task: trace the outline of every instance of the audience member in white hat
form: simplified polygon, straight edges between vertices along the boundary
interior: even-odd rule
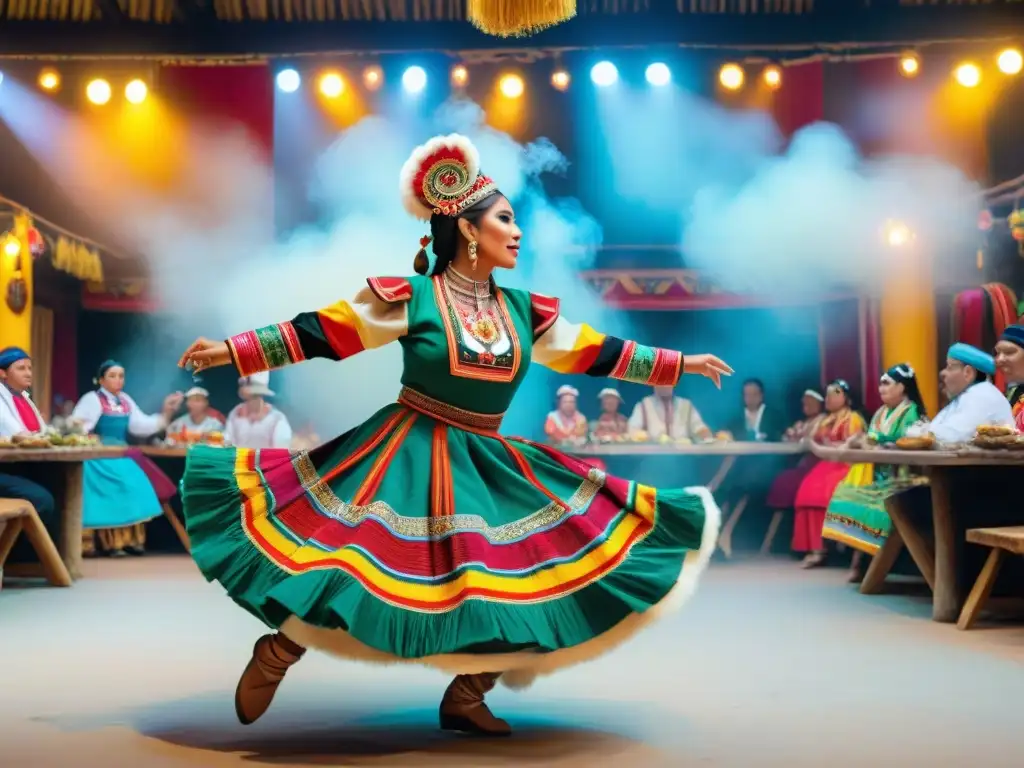
[[[175,419],[167,428],[168,438],[190,442],[202,441],[204,435],[212,433],[221,433],[225,430],[223,423],[210,413],[209,395],[208,391],[200,387],[194,387],[185,393],[185,400],[187,413]]]
[[[672,386],[654,386],[654,393],[640,401],[635,407],[629,421],[630,433],[636,437],[652,441],[673,440],[694,442],[713,439],[712,433],[691,401],[685,398],[675,396]]]
[[[623,404],[623,398],[617,389],[609,387],[601,390],[598,396],[601,408],[601,412],[598,418],[591,425],[591,432],[595,440],[605,442],[625,439],[628,435],[629,430],[628,419],[620,410]]]
[[[243,402],[229,413],[225,435],[227,442],[233,446],[252,449],[279,448],[289,448],[292,441],[293,431],[285,415],[265,401],[265,398],[274,396],[274,392],[269,388],[269,372],[261,372],[239,379],[239,395]]]
[[[563,385],[556,392],[558,408],[547,415],[544,429],[547,439],[553,443],[560,444],[570,443],[575,444],[581,444],[586,441],[587,431],[587,421],[584,415],[578,411],[578,390],[568,385]]]

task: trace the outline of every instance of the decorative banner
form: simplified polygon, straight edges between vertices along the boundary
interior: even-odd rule
[[[160,304],[150,291],[147,280],[130,280],[112,281],[108,283],[100,282],[85,282],[82,291],[82,309],[96,311],[148,313],[160,312]]]
[[[725,291],[709,277],[696,270],[676,269],[655,270],[635,269],[597,270],[582,272],[581,277],[606,303],[619,309],[645,311],[676,311],[812,304],[852,297],[850,292],[832,292],[815,296],[806,295],[789,297],[777,293],[761,295],[731,293]]]

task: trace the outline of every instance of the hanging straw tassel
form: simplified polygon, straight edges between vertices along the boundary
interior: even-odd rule
[[[576,0],[467,0],[467,13],[469,21],[484,33],[501,37],[520,37],[529,35],[571,19],[576,15]]]

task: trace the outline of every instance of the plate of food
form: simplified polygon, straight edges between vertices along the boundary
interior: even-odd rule
[[[19,449],[40,449],[51,448],[52,446],[48,438],[41,435],[17,435],[12,438],[13,445]]]
[[[983,425],[978,427],[973,443],[976,447],[984,449],[997,450],[1015,447],[1020,437],[1013,427],[998,425]]]
[[[933,435],[928,434],[917,436],[906,436],[898,439],[895,444],[898,449],[919,451],[926,450],[932,450],[935,446],[936,441]]]
[[[4,437],[0,437],[0,449],[12,449],[15,447],[13,441],[8,438]]]

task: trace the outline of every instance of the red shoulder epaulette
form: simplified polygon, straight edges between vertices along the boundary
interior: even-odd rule
[[[396,277],[373,277],[367,279],[367,284],[376,297],[387,304],[395,304],[409,301],[412,297],[412,285],[408,279]]]
[[[531,317],[533,329],[534,339],[538,338],[554,324],[560,314],[560,300],[556,298],[533,293],[531,293]]]

